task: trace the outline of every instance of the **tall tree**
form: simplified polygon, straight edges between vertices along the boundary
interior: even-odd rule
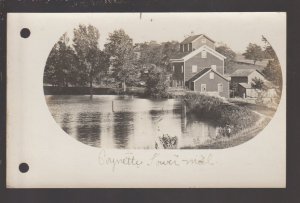
[[[148,76],[146,82],[146,92],[149,96],[158,98],[165,97],[166,97],[167,93],[167,82],[165,74],[164,74],[162,69],[154,65],[152,65],[149,69]]]
[[[262,36],[262,40],[265,44],[264,51],[265,53],[268,57],[269,61],[266,67],[262,71],[266,78],[274,83],[274,84],[279,86],[281,92],[282,82],[282,73],[280,64],[277,56],[274,49],[273,48],[268,41],[264,36]]]
[[[73,84],[73,86],[76,82],[76,79],[72,73],[74,73],[77,62],[77,59],[74,51],[70,45],[69,42],[69,38],[65,32],[62,37],[59,40],[54,46],[50,53],[46,63],[45,71],[44,76],[44,81],[45,83],[49,83],[56,86],[68,86],[69,84]]]
[[[264,57],[264,53],[262,49],[259,45],[251,43],[250,42],[246,50],[243,54],[244,55],[246,59],[253,60],[253,64],[255,65],[257,61],[261,61]]]
[[[98,46],[100,36],[99,32],[97,28],[91,25],[85,26],[87,25],[79,25],[79,27],[74,29],[73,47],[74,47],[77,56],[81,65],[80,66],[81,70],[79,70],[81,78],[89,84],[90,90],[90,94],[93,95],[93,83],[98,74],[103,71],[107,68],[106,64],[99,64],[102,60],[103,55]]]
[[[119,82],[123,84],[124,91],[126,91],[126,83],[131,81],[134,80],[137,74],[136,67],[136,58],[133,49],[133,42],[131,38],[126,34],[124,30],[120,29],[118,30],[113,31],[115,32],[109,34],[108,43],[104,45],[105,47],[105,53],[109,55],[110,57],[110,61],[113,68],[112,70],[113,72],[112,76]]]
[[[225,67],[225,73],[231,72],[231,70],[233,66],[233,60],[235,59],[236,55],[236,53],[230,48],[225,44],[223,44],[221,45],[217,47],[216,46],[216,51],[220,53],[226,57],[224,65]]]

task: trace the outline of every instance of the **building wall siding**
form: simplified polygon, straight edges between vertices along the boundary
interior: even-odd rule
[[[190,59],[188,59],[185,63],[185,81],[189,80],[192,77],[199,72],[200,72],[200,70],[206,67],[211,67],[211,65],[216,65],[216,69],[219,73],[223,75],[223,71],[224,69],[223,64],[223,60],[220,59],[208,52],[207,53],[207,58],[202,58],[201,56],[201,52],[199,53]],[[192,65],[197,65],[197,72],[195,73],[192,72]]]
[[[229,81],[228,81],[216,74],[214,74],[214,79],[210,79],[209,77],[210,73],[208,73],[204,75],[199,79],[194,81],[195,85],[194,84],[195,88],[194,91],[198,91],[201,92],[201,84],[206,84],[206,92],[218,92],[218,85],[219,83],[223,84],[223,91],[218,94],[221,96],[227,98],[229,98]]]
[[[206,45],[212,48],[213,49],[215,49],[214,43],[205,37],[201,36],[192,43],[192,49],[195,50],[199,48],[204,45]],[[206,39],[206,43],[202,43],[201,41],[203,38]]]

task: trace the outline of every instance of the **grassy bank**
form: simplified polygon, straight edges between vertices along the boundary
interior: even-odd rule
[[[189,111],[194,113],[199,117],[212,120],[217,123],[217,125],[224,129],[225,127],[230,128],[230,132],[227,136],[232,136],[245,129],[255,124],[259,119],[259,115],[250,110],[250,109],[227,102],[221,98],[189,93],[184,96],[184,100],[187,105]]]

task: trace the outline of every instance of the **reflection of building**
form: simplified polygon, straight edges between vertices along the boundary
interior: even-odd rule
[[[186,88],[190,90],[205,93],[214,93],[224,97],[229,97],[229,81],[224,75],[224,61],[226,57],[216,51],[215,50],[215,42],[211,39],[205,35],[195,35],[187,38],[182,42],[180,44],[180,51],[170,60],[172,69],[173,70],[171,86],[174,87]]]

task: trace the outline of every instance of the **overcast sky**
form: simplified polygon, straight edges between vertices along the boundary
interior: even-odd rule
[[[283,26],[285,23],[284,13],[143,13],[140,17],[140,13],[108,13],[104,14],[91,14],[87,17],[77,19],[77,23],[91,24],[97,27],[100,32],[100,45],[102,48],[108,37],[108,33],[113,32],[113,30],[122,28],[133,39],[134,43],[154,40],[158,42],[162,42],[174,40],[181,42],[184,38],[184,37],[192,32],[195,34],[205,34],[217,42],[224,42],[236,52],[243,52],[249,43],[250,42],[262,45],[261,39],[261,35],[270,36],[271,34],[274,39],[274,35],[281,36],[284,34],[285,30]]]

